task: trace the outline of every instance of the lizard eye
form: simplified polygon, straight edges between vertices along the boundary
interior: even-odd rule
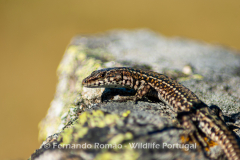
[[[104,78],[106,74],[106,72],[99,74],[99,77]]]

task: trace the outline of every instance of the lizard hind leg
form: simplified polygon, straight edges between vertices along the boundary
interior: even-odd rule
[[[209,150],[208,144],[205,137],[201,134],[196,126],[193,121],[192,118],[193,117],[191,112],[179,112],[177,118],[178,119],[181,125],[184,129],[184,131],[181,137],[181,140],[183,144],[191,143],[196,144],[198,152],[199,150],[200,152],[203,147],[204,149],[204,153],[207,157],[211,156]],[[198,147],[199,146],[201,147]]]
[[[184,129],[182,140],[183,143],[185,143],[191,140],[192,141],[195,143],[198,143],[197,139],[195,137],[195,135],[194,135],[197,129],[195,125],[194,125],[192,120],[191,119],[191,113],[189,112],[180,112],[179,114],[178,112],[177,118],[181,125]]]
[[[225,118],[224,118],[222,110],[217,106],[216,105],[212,105],[208,108],[210,108],[210,113],[217,116],[218,118],[225,122]]]

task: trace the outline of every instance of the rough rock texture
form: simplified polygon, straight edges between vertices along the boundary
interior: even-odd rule
[[[205,159],[212,158],[225,159],[221,148],[216,144],[209,142],[209,150],[205,151],[196,143],[196,149],[191,141],[184,143],[182,137],[185,132],[178,123],[175,118],[176,114],[172,109],[161,102],[144,98],[136,104],[130,101],[125,102],[115,101],[121,99],[121,97],[134,95],[136,91],[124,89],[94,89],[82,88],[81,81],[94,70],[102,68],[125,66],[147,69],[166,74],[171,77],[176,79],[195,93],[201,99],[210,106],[217,106],[223,111],[225,120],[230,129],[234,130],[238,136],[239,141],[240,128],[240,54],[232,50],[221,47],[179,38],[167,38],[148,30],[140,30],[132,31],[118,30],[96,35],[82,36],[78,36],[73,39],[68,48],[58,69],[59,81],[55,97],[50,106],[48,113],[39,125],[40,130],[39,139],[44,141],[42,145],[31,157],[31,159],[70,159],[188,159],[192,158],[197,159]]]

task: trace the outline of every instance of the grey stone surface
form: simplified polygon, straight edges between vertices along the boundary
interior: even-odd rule
[[[76,159],[105,159],[114,157],[120,159],[189,159],[194,157],[196,159],[207,159],[206,154],[200,146],[195,149],[184,151],[178,148],[144,149],[136,149],[130,150],[126,148],[122,150],[101,149],[103,150],[92,149],[88,150],[84,149],[64,149],[60,150],[52,147],[54,143],[60,144],[68,142],[70,144],[89,142],[93,143],[99,141],[103,143],[110,143],[115,136],[124,137],[120,142],[122,144],[135,143],[156,143],[181,144],[181,136],[185,132],[178,123],[175,118],[176,113],[169,107],[163,103],[158,101],[150,100],[146,98],[136,104],[130,101],[124,102],[114,101],[124,96],[134,95],[134,91],[122,89],[92,89],[82,88],[81,81],[94,70],[102,68],[120,66],[127,66],[148,69],[165,74],[176,79],[195,93],[201,99],[210,106],[215,105],[222,109],[227,123],[239,136],[240,115],[240,54],[235,51],[220,46],[212,45],[201,42],[179,38],[167,38],[148,30],[137,30],[133,31],[121,30],[117,30],[100,34],[85,36],[76,36],[70,44],[58,69],[59,81],[55,97],[46,116],[40,124],[40,139],[45,140],[40,148],[32,155],[32,159],[50,159],[53,155],[58,154],[59,159],[67,159],[73,157]],[[219,146],[210,147],[210,157],[221,159],[225,158]],[[118,120],[108,124],[109,115],[115,116]],[[90,118],[83,124],[79,121],[84,118],[85,112]],[[93,115],[101,109],[104,118],[98,115]],[[96,126],[93,125],[92,120],[97,119]],[[48,144],[51,148],[43,148]],[[102,122],[104,127],[99,127]],[[131,138],[126,138],[129,133]],[[100,100],[105,98],[102,104]],[[113,101],[109,95],[113,96]]]

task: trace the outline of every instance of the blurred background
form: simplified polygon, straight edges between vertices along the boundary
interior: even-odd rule
[[[227,46],[236,50],[240,50],[240,1],[236,0],[227,1],[225,0],[213,0],[209,1],[195,0],[164,0],[160,1],[154,0],[123,0],[119,1],[107,0],[96,1],[92,0],[54,0],[50,1],[44,0],[39,1],[27,0],[0,0],[0,105],[1,109],[0,114],[0,159],[26,159],[41,145],[38,141],[38,124],[47,112],[50,103],[53,98],[57,81],[56,70],[58,65],[71,38],[77,34],[89,34],[106,31],[112,29],[125,29],[148,28],[160,33],[168,37],[179,36],[203,41],[214,44],[221,44]]]

